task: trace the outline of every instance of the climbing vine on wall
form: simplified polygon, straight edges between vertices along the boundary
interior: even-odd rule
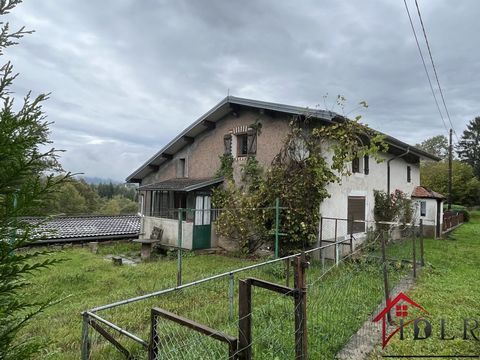
[[[254,157],[243,166],[241,184],[236,184],[230,181],[222,188],[217,189],[214,193],[213,200],[215,207],[236,208],[235,214],[231,211],[222,212],[217,221],[217,229],[220,234],[231,239],[237,239],[242,249],[246,252],[253,251],[263,244],[271,243],[273,238],[271,229],[274,223],[274,214],[273,205],[276,198],[280,199],[282,208],[280,221],[281,225],[280,231],[285,234],[280,240],[280,254],[285,254],[310,246],[315,242],[320,214],[319,209],[323,200],[330,196],[326,187],[332,183],[341,181],[342,177],[351,173],[348,165],[354,158],[369,155],[381,162],[378,152],[386,149],[383,136],[360,123],[361,117],[349,120],[341,116],[335,117],[330,124],[321,124],[314,116],[314,112],[306,111],[303,115],[293,117],[290,123],[290,130],[279,153],[274,159],[270,167],[265,172]],[[239,206],[249,207],[250,211],[239,210]]]

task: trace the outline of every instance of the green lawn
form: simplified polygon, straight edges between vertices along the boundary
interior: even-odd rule
[[[43,299],[67,299],[49,309],[30,324],[24,335],[36,336],[50,343],[38,359],[78,359],[80,352],[81,322],[80,312],[93,307],[171,287],[176,283],[176,261],[164,259],[132,266],[117,267],[104,259],[105,254],[139,253],[138,245],[121,244],[112,246],[103,245],[95,256],[85,248],[74,247],[57,252],[52,256],[68,260],[34,276],[27,292]],[[345,263],[319,279],[322,269],[314,260],[308,271],[308,318],[309,354],[312,359],[333,359],[335,355],[371,314],[383,298],[383,285],[380,266],[376,260]],[[478,238],[480,231],[480,214],[475,214],[471,223],[463,226],[455,232],[455,240],[425,240],[426,260],[432,266],[422,273],[412,297],[434,314],[441,312],[449,319],[457,319],[459,315],[479,318],[478,303],[480,242]],[[229,280],[225,278],[166,295],[98,313],[103,317],[147,340],[150,328],[149,312],[152,307],[160,307],[205,324],[237,337],[238,279],[253,276],[285,284],[284,264],[274,264],[259,270],[251,270],[235,277],[233,318],[229,318]],[[293,299],[255,288],[253,296],[253,346],[255,359],[293,359],[294,339]],[[226,346],[168,322],[159,323],[163,336],[163,359],[226,358]],[[184,282],[200,279],[206,276],[253,264],[253,260],[214,255],[189,255],[184,258]],[[92,338],[92,359],[122,359],[115,349],[95,334]],[[398,262],[389,270],[392,286],[412,268]],[[463,346],[463,342],[452,341],[445,344],[435,340],[427,340],[413,348],[423,346],[431,350],[441,346],[453,348]],[[388,351],[405,353],[412,350],[411,341],[395,342]],[[410,254],[411,243],[398,243],[389,253]],[[130,349],[144,355],[138,345],[117,336]]]
[[[480,342],[471,339],[467,341],[462,340],[464,318],[480,319],[480,212],[473,212],[471,221],[457,229],[445,240],[426,240],[425,245],[426,259],[430,266],[421,274],[414,289],[408,293],[411,298],[425,308],[431,314],[428,318],[432,324],[433,331],[431,338],[424,340],[413,341],[411,327],[406,332],[407,338],[401,342],[397,337],[387,347],[385,353],[399,355],[480,355]],[[445,337],[456,336],[454,340],[440,340],[440,331],[439,327],[441,319],[445,319],[447,324]],[[370,358],[375,359],[381,359],[380,350]],[[476,330],[476,334],[480,339],[480,328]]]
[[[131,266],[114,266],[111,261],[104,260],[104,254],[117,254],[140,251],[138,244],[121,244],[113,246],[101,246],[98,255],[91,254],[88,249],[75,247],[55,252],[53,257],[66,259],[66,261],[34,275],[31,279],[32,283],[28,289],[28,293],[41,300],[56,299],[65,299],[60,303],[50,308],[30,323],[26,333],[28,337],[36,336],[49,343],[45,351],[40,355],[38,359],[78,359],[80,355],[81,320],[80,313],[84,310],[116,301],[145,294],[156,290],[176,286],[176,266],[175,260],[162,260]],[[184,282],[251,264],[253,262],[247,260],[221,256],[210,255],[208,256],[190,256],[184,260]],[[104,315],[115,321],[122,321],[123,317],[115,318],[119,312],[112,311]],[[124,310],[132,317],[130,322],[134,322],[135,313],[130,313],[132,306]],[[110,358],[109,353],[105,353],[105,359]],[[134,329],[139,327],[135,324]]]

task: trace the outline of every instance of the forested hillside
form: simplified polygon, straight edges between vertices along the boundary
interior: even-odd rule
[[[136,214],[138,209],[136,189],[130,185],[109,183],[91,184],[87,183],[84,179],[70,179],[72,180],[62,185],[60,189],[56,192],[48,202],[43,204],[33,215],[39,216],[56,215],[107,215]]]

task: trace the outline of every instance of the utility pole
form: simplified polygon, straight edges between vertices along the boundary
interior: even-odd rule
[[[449,155],[448,159],[449,163],[448,184],[448,210],[451,210],[452,198],[452,133],[453,131],[450,127],[449,134]]]

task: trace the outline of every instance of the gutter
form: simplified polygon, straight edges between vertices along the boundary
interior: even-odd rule
[[[390,162],[394,160],[402,157],[410,153],[410,147],[407,147],[407,149],[405,153],[398,155],[392,158],[387,161],[387,193],[390,197],[390,176],[391,178],[390,171]]]

